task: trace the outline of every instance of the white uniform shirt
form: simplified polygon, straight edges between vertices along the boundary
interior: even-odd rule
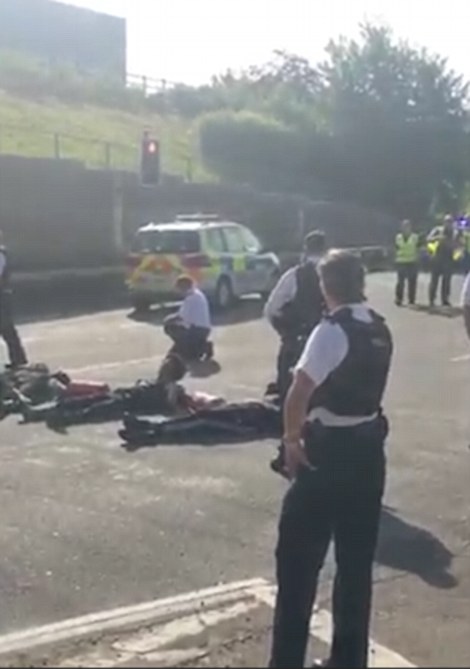
[[[462,307],[470,307],[470,273],[467,275],[463,285],[462,293],[461,298],[461,303]]]
[[[324,319],[313,331],[296,366],[296,371],[301,370],[310,377],[317,387],[324,383],[329,376],[343,361],[348,353],[349,345],[346,333],[338,323],[333,323]],[[337,416],[324,407],[317,407],[310,412],[309,420],[319,419],[325,426],[353,426],[374,419],[376,414],[368,416]],[[369,307],[364,303],[346,305],[352,310],[353,318],[368,323],[373,322]]]
[[[178,314],[186,328],[194,326],[211,330],[211,322],[209,305],[206,296],[199,289],[194,288],[187,294],[180,307]]]
[[[277,317],[281,315],[282,307],[295,298],[297,291],[297,273],[298,265],[286,271],[281,277],[270,295],[264,309],[264,317],[271,322]],[[319,257],[311,256],[306,260],[316,265],[320,259]]]

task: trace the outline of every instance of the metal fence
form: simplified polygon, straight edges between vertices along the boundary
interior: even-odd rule
[[[136,169],[138,164],[139,156],[138,144],[124,144],[107,141],[99,138],[81,136],[58,131],[54,132],[48,132],[26,125],[0,124],[0,153],[23,156],[59,159],[74,159],[79,160],[89,166],[110,169],[117,168]]]
[[[143,75],[128,73],[126,77],[126,84],[128,88],[140,90],[146,96],[162,93],[178,85],[176,82],[161,78],[154,78]]]
[[[88,167],[106,169],[121,169],[138,172],[140,163],[140,139],[136,138],[127,144],[108,141],[101,138],[88,137],[62,132],[49,132],[24,125],[0,124],[0,154],[22,156],[33,158],[44,158],[78,160]],[[193,151],[189,141],[179,140],[173,146],[173,160],[171,165],[173,174],[183,176],[186,181],[192,182],[194,177],[194,160]],[[165,144],[162,149],[165,153]]]

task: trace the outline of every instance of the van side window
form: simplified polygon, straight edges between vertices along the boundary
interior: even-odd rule
[[[247,228],[242,227],[240,228],[244,242],[245,250],[250,253],[261,253],[262,247],[261,243],[255,235]]]
[[[225,253],[227,249],[224,237],[221,228],[212,228],[205,231],[207,245],[209,250],[214,253]]]
[[[236,254],[241,254],[246,252],[244,240],[240,228],[235,226],[226,226],[223,230],[229,253]]]

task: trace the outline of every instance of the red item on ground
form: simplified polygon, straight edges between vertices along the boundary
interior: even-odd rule
[[[71,381],[65,389],[64,394],[65,397],[79,397],[100,396],[105,395],[110,392],[110,388],[107,383],[90,381]]]

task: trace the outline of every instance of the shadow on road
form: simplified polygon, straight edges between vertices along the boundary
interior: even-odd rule
[[[213,324],[216,327],[222,327],[257,320],[262,316],[264,303],[258,299],[242,299],[228,311],[222,312],[215,311],[212,316]],[[130,312],[127,317],[132,320],[145,323],[156,326],[162,326],[164,319],[169,315],[175,312],[177,307],[174,305],[163,305],[155,308],[145,313]]]
[[[110,294],[104,295],[98,293],[94,295],[65,296],[59,299],[55,296],[43,297],[34,300],[34,295],[22,300],[15,297],[16,322],[20,325],[56,320],[63,320],[86,316],[119,309],[124,309],[129,303],[127,296],[123,293]]]
[[[419,312],[426,313],[433,316],[439,316],[449,318],[456,318],[462,315],[462,310],[460,307],[450,306],[436,306],[432,307],[428,305],[410,305],[409,309]]]
[[[428,530],[411,524],[398,516],[392,508],[384,507],[376,557],[376,561],[382,565],[398,570],[415,574],[428,584],[440,589],[450,589],[456,587],[458,582],[450,570],[454,556],[442,542]]]
[[[207,378],[216,374],[221,371],[221,366],[214,358],[209,360],[205,360],[192,362],[188,364],[188,371],[190,376],[194,378]]]

